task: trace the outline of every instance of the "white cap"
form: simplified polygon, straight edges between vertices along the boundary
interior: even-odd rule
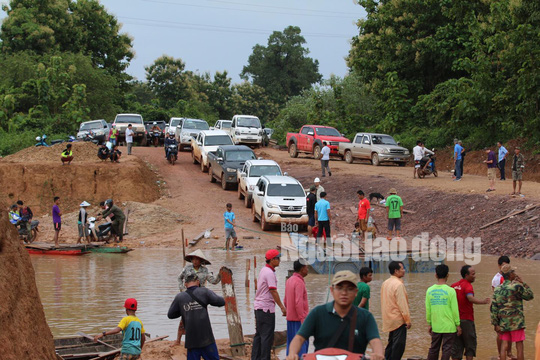
[[[314,183],[320,183],[320,179],[318,177],[314,179]]]
[[[87,207],[91,205],[91,204],[85,201],[83,201],[80,205],[80,207]]]

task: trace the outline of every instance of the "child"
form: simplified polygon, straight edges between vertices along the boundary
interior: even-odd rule
[[[372,281],[373,277],[373,270],[368,267],[363,267],[360,271],[360,281],[357,285],[358,291],[354,301],[353,300],[353,305],[369,310],[370,288],[368,284]]]
[[[118,163],[122,153],[121,152],[118,148],[118,145],[114,145],[110,155],[110,158],[111,162],[116,162]]]
[[[234,228],[235,224],[235,215],[232,211],[232,204],[227,202],[226,207],[226,211],[224,214],[224,221],[226,242],[225,250],[233,250],[236,248],[237,240],[237,236]],[[233,237],[233,246],[229,249],[230,238]]]
[[[369,216],[368,220],[367,229],[368,234],[370,231],[372,235],[372,239],[374,239],[377,237],[377,233],[379,230],[376,223],[375,219],[373,215],[374,208],[372,208],[371,207]]]
[[[73,159],[73,155],[72,150],[71,151],[72,146],[71,144],[67,144],[66,149],[62,152],[61,157],[62,165],[64,165],[66,161],[68,164],[69,165]]]
[[[87,219],[88,221],[88,215],[86,209],[90,205],[88,202],[84,201],[80,204],[80,209],[78,219],[78,225],[79,237],[77,241],[77,244],[81,243],[82,238],[84,238],[87,243],[90,243],[90,240],[88,236],[89,226]]]
[[[112,335],[121,332],[123,333],[123,338],[121,351],[119,359],[122,360],[135,360],[140,359],[140,355],[145,342],[145,337],[144,335],[145,331],[142,322],[136,317],[135,313],[137,310],[137,302],[135,298],[130,298],[125,301],[125,307],[127,316],[122,319],[116,328],[111,330],[102,332],[102,334],[96,335],[94,338],[95,343],[101,338],[107,335]]]

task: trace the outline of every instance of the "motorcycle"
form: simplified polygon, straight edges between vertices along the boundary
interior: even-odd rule
[[[175,161],[177,161],[178,147],[177,145],[168,145],[167,148],[167,160],[172,164],[170,165],[174,165]]]
[[[107,222],[98,226],[96,230],[96,219],[97,218],[93,217],[88,218],[89,225],[88,232],[88,236],[94,241],[104,241],[108,243],[112,235],[112,222]]]
[[[33,242],[37,239],[39,230],[38,225],[39,227],[39,221],[37,220],[33,220],[31,221],[31,225],[32,241],[28,242],[28,234],[27,229],[24,225],[18,228],[18,232],[20,239],[24,241],[26,243],[32,243]]]
[[[99,142],[96,138],[95,140],[94,133],[91,131],[89,131],[84,135],[83,140],[85,142],[91,142],[95,144],[99,144]]]
[[[155,147],[159,146],[160,136],[161,136],[161,132],[155,130],[149,132],[149,137],[150,135],[151,141],[150,141]]]
[[[434,174],[434,177],[438,177],[438,173],[435,167],[435,164],[436,156],[431,154],[427,154],[429,155],[423,157],[420,161],[420,166],[417,170],[417,174],[419,178],[425,178],[425,176]]]
[[[41,146],[48,147],[50,146],[46,143],[46,138],[48,137],[44,134],[40,137],[41,136],[36,137],[37,144],[36,142],[35,146],[37,147]]]

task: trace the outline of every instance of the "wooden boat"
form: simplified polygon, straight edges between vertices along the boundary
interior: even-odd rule
[[[134,250],[134,249],[124,246],[108,247],[98,246],[100,247],[90,247],[89,250],[94,253],[106,253],[123,254],[127,253]]]
[[[92,340],[83,336],[74,336],[54,339],[57,356],[58,356],[65,360],[89,360],[98,357],[115,349],[120,349],[122,345],[122,333],[112,335],[102,338],[102,342],[106,343],[107,345],[96,343]],[[112,360],[116,357],[117,353],[116,353],[102,359]]]
[[[90,253],[89,251],[86,251],[82,249],[65,249],[61,248],[57,249],[43,249],[27,248],[29,254],[38,255],[58,255],[77,256],[84,255]]]

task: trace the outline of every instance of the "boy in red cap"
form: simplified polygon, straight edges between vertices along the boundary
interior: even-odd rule
[[[116,328],[108,331],[104,331],[100,334],[94,337],[94,341],[96,342],[101,338],[105,336],[123,332],[123,338],[121,351],[119,360],[135,360],[140,359],[140,355],[145,342],[145,337],[144,335],[145,331],[142,322],[134,315],[137,310],[137,301],[133,298],[129,298],[125,301],[124,308],[125,306],[127,316],[122,319]]]

